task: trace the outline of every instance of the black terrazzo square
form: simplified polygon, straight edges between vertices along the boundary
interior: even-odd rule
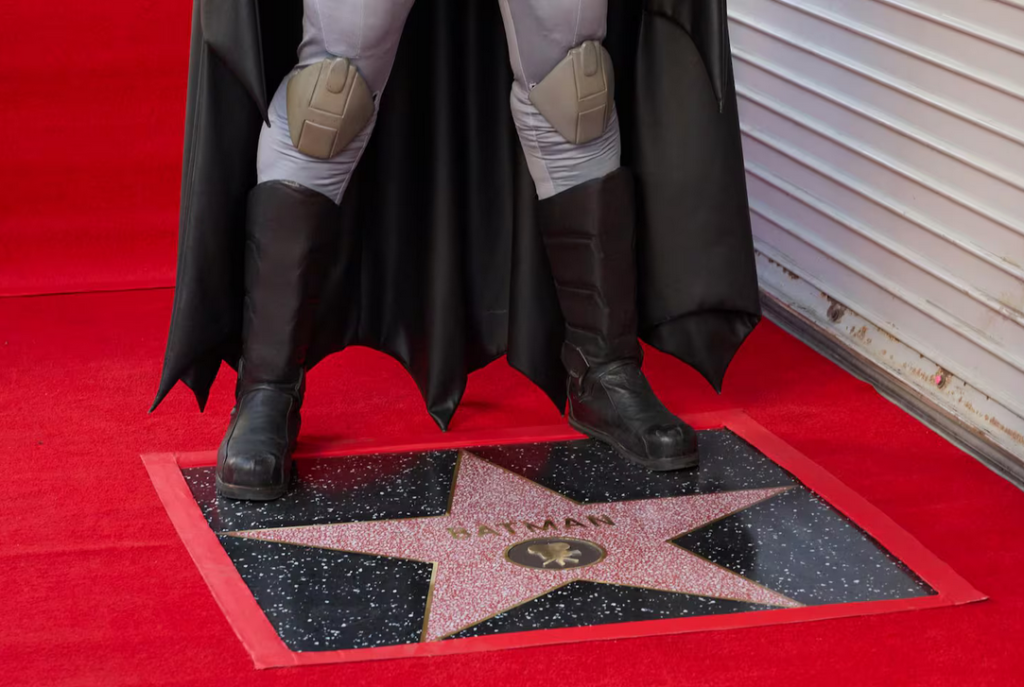
[[[719,429],[701,432],[702,462],[699,470],[654,474],[628,463],[600,442],[586,440],[299,460],[294,489],[280,501],[258,504],[217,498],[212,467],[185,468],[181,471],[195,501],[252,595],[286,646],[294,652],[324,652],[637,621],[738,614],[775,609],[927,597],[936,592],[850,520],[731,430]],[[671,526],[675,517],[680,527],[662,540],[645,536]]]

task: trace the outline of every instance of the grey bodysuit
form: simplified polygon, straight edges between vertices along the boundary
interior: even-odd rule
[[[582,183],[607,175],[620,166],[619,126],[614,116],[602,137],[582,145],[569,144],[533,106],[527,93],[564,58],[570,49],[587,40],[602,40],[606,34],[607,0],[500,0],[514,76],[510,100],[513,117],[539,198],[547,198]],[[355,64],[373,92],[379,108],[405,23],[414,0],[304,0],[304,30],[297,69],[332,56],[347,57]],[[257,162],[259,183],[278,180],[298,182],[340,203],[347,186],[374,129],[375,117],[341,154],[329,160],[314,159],[296,150],[288,134],[285,79],[274,95],[270,108],[270,125],[262,128]]]

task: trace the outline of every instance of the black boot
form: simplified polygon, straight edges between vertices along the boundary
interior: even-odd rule
[[[216,474],[217,493],[229,498],[258,501],[274,500],[287,492],[292,464],[292,455],[300,428],[300,410],[304,394],[306,354],[312,335],[315,310],[333,252],[331,248],[340,229],[337,205],[320,193],[286,182],[270,182],[259,185],[249,194],[245,268],[245,307],[243,315],[243,347],[232,420],[219,450]]]
[[[654,393],[641,370],[642,350],[638,342],[636,305],[635,210],[633,179],[628,169],[621,168],[605,177],[577,186],[541,202],[540,220],[560,303],[566,322],[566,338],[561,357],[569,374],[569,423],[581,432],[612,445],[621,455],[651,470],[664,471],[693,467],[698,463],[696,432],[666,409]]]

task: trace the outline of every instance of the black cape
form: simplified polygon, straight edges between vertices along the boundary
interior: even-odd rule
[[[412,374],[435,421],[446,428],[461,400],[468,374],[506,353],[510,364],[536,382],[561,409],[565,401],[565,373],[559,361],[563,324],[545,251],[535,224],[536,197],[509,111],[511,74],[497,1],[418,0],[411,12],[374,135],[345,196],[338,258],[318,310],[316,332],[309,354],[313,364],[349,345],[366,345],[396,357]],[[718,389],[733,355],[761,318],[727,28],[725,0],[610,0],[607,46],[615,61],[624,164],[636,173],[639,194],[637,248],[641,339],[689,363]],[[236,367],[240,351],[246,195],[254,185],[258,134],[275,88],[294,65],[301,34],[301,4],[295,0],[194,0],[176,288],[164,369],[155,407],[178,381],[184,381],[204,407],[222,360]]]

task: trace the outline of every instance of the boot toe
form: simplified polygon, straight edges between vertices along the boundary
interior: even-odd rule
[[[219,477],[224,484],[252,488],[269,488],[282,485],[284,480],[284,460],[279,456],[265,452],[247,453],[229,454],[223,464]]]
[[[696,433],[686,425],[678,425],[650,427],[641,436],[647,458],[652,461],[669,463],[675,466],[667,469],[677,469],[680,463],[687,465],[694,465],[697,461],[698,447]]]

